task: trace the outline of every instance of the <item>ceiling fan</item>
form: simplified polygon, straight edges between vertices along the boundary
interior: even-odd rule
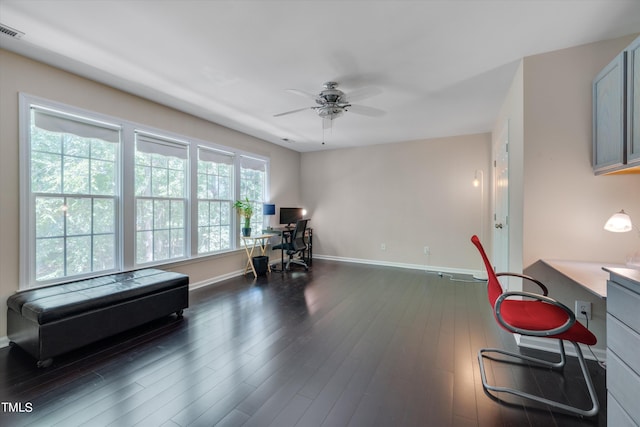
[[[375,95],[380,92],[378,89],[370,87],[360,89],[347,94],[338,88],[338,82],[330,81],[323,84],[324,89],[320,93],[316,95],[303,91],[295,89],[289,89],[288,91],[314,100],[317,105],[297,109],[277,114],[273,117],[278,117],[308,110],[314,110],[323,120],[323,128],[330,128],[333,119],[342,116],[345,112],[350,111],[355,113],[372,117],[377,117],[385,114],[385,112],[376,108],[359,105],[354,105],[350,102],[364,99]]]

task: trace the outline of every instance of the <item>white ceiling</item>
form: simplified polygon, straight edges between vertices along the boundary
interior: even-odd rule
[[[330,1],[82,0],[0,0],[0,23],[25,33],[19,41],[0,34],[0,46],[274,143],[300,151],[395,142],[490,131],[521,57],[640,32],[640,0],[566,0]],[[320,145],[323,139],[322,120],[311,110],[279,117],[273,114],[314,105],[313,101],[285,89],[317,93],[328,80],[337,81],[343,91],[376,89],[379,93],[357,103],[386,111],[382,117],[371,117],[349,112],[333,121],[333,128],[324,132],[325,146]]]

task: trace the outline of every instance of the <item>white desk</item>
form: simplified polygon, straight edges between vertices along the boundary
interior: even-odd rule
[[[620,264],[597,262],[572,261],[562,260],[555,260],[541,259],[542,262],[553,269],[595,295],[603,299],[607,298],[607,281],[609,278],[609,273],[602,268],[620,268],[625,266]]]
[[[266,251],[268,244],[268,240],[277,234],[261,234],[263,235],[247,236],[241,236],[248,259],[244,270],[244,274],[246,274],[250,268],[253,273],[255,279],[258,276],[252,261],[254,251],[258,246],[260,249],[260,255],[266,256]],[[267,263],[267,269],[270,273],[271,271],[269,263]]]

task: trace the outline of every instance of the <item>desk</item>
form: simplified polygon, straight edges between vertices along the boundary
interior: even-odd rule
[[[619,264],[595,262],[552,260],[542,259],[541,261],[545,264],[582,287],[591,293],[603,299],[607,298],[607,282],[609,275],[603,268],[625,267]]]
[[[251,269],[255,279],[258,276],[252,261],[253,257],[254,250],[258,247],[260,248],[260,256],[266,256],[266,249],[268,245],[268,240],[276,234],[261,234],[263,235],[249,236],[241,236],[248,259],[244,270],[244,274],[248,273],[249,268]],[[269,264],[267,262],[267,268],[270,273],[271,270]]]
[[[271,236],[276,235],[281,236],[281,244],[285,243],[285,241],[289,240],[291,235],[296,227],[278,227],[276,228],[270,228],[263,230],[262,229],[263,233],[270,234]],[[313,228],[308,227],[305,232],[305,235],[307,239],[307,256],[308,257],[304,258],[307,265],[310,266],[312,265],[312,251],[313,243],[312,245],[313,235]],[[284,250],[285,249],[281,248],[281,271],[284,271]]]

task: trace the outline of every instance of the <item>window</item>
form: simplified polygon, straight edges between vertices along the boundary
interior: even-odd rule
[[[21,174],[20,285],[22,289],[162,264],[238,250],[240,246],[240,226],[232,206],[235,200],[248,197],[255,207],[251,227],[260,231],[263,226],[262,204],[267,198],[268,159],[206,141],[195,140],[161,130],[59,104],[27,95],[20,95]]]
[[[267,165],[266,161],[259,159],[246,156],[241,156],[240,161],[240,194],[239,199],[243,200],[247,197],[253,206],[253,215],[251,219],[251,230],[262,230],[264,226],[264,220],[262,210],[262,205],[266,200]]]
[[[230,249],[232,245],[232,214],[234,187],[234,159],[233,154],[199,147],[198,152],[198,183],[197,188],[198,210],[198,243],[197,250],[199,254],[213,253]]]
[[[186,253],[186,216],[187,201],[186,194],[186,168],[188,153],[186,145],[142,134],[136,132],[135,175],[136,222],[136,265],[157,261],[174,259],[184,257]]]
[[[30,276],[32,281],[47,283],[64,277],[109,271],[118,268],[117,212],[119,197],[118,179],[120,131],[118,126],[95,122],[90,119],[33,107],[30,109],[29,184],[29,209],[30,251]]]

